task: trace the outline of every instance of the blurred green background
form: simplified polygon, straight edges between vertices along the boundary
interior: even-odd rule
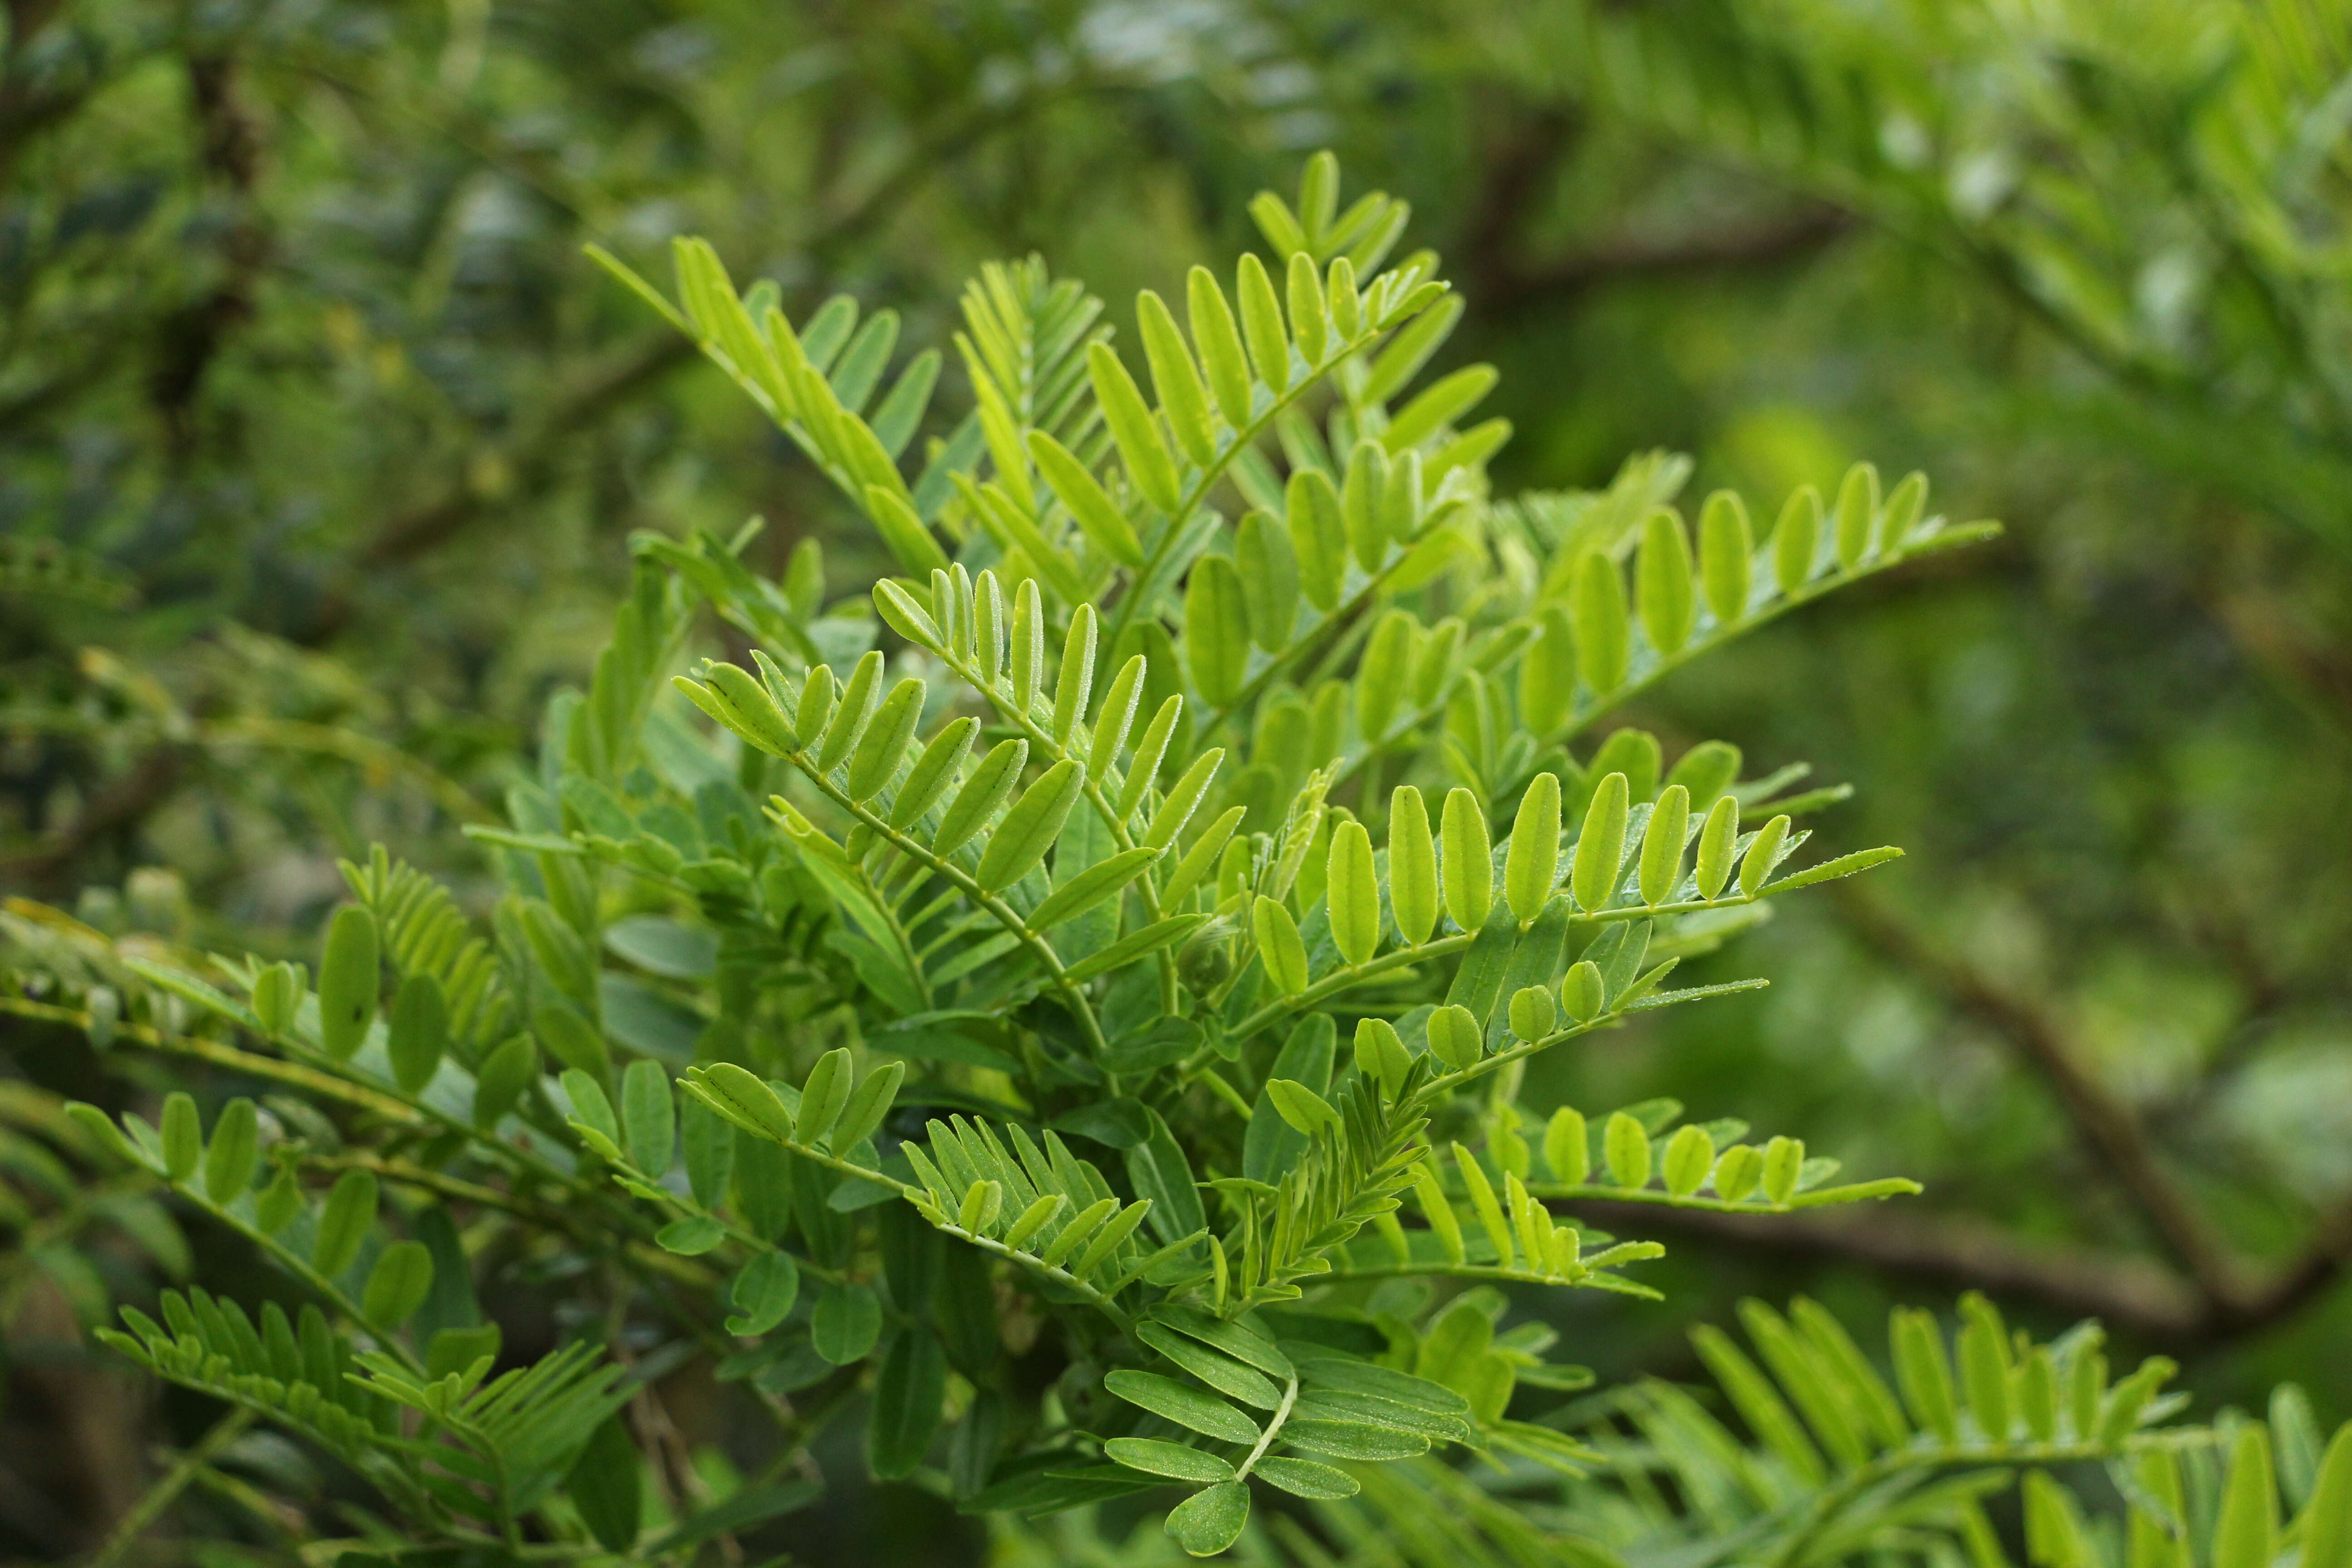
[[[2007,520],[2006,539],[1843,595],[1681,677],[1628,717],[1667,740],[1736,739],[1756,773],[1800,759],[1858,793],[1818,821],[1832,851],[1897,842],[1910,858],[1791,910],[1714,966],[1775,984],[1553,1064],[1558,1092],[1596,1105],[1661,1094],[1801,1135],[1858,1173],[1919,1176],[1926,1197],[1841,1218],[1676,1226],[1664,1307],[1601,1299],[1557,1308],[1571,1355],[1603,1373],[1692,1371],[1684,1329],[1748,1293],[1813,1292],[1854,1323],[1976,1285],[2040,1330],[2101,1314],[2128,1350],[2165,1350],[2214,1403],[2299,1378],[2329,1425],[2352,1410],[2352,18],[2336,0],[10,0],[0,66],[0,889],[227,949],[295,950],[341,889],[332,861],[376,839],[465,886],[476,873],[451,824],[490,810],[550,688],[583,677],[604,635],[632,531],[770,521],[752,555],[772,572],[801,536],[823,539],[839,593],[885,569],[881,551],[773,428],[580,254],[592,239],[661,276],[671,235],[709,235],[737,278],[773,277],[796,319],[833,291],[902,310],[907,342],[945,343],[961,280],[981,259],[1039,251],[1115,302],[1250,245],[1244,202],[1328,144],[1349,182],[1402,195],[1471,308],[1446,356],[1502,368],[1500,487],[1601,487],[1628,454],[1670,447],[1696,460],[1685,504],[1726,483],[1769,506],[1859,457],[1932,475],[1937,510]],[[190,1416],[105,1365],[76,1321],[90,1292],[45,1237],[37,1183],[0,1212],[7,1394],[0,1408],[0,1558],[59,1559],[87,1546],[140,1485],[151,1436]],[[803,1535],[811,1561],[938,1563],[974,1549],[966,1526],[848,1490]],[[18,1022],[0,1024],[0,1077],[80,1096],[155,1069]]]

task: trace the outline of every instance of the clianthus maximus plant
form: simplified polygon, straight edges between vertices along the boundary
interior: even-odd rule
[[[377,1494],[310,1556],[688,1561],[812,1500],[811,1443],[834,1422],[862,1422],[866,1464],[999,1519],[1010,1552],[1077,1561],[1070,1519],[1147,1510],[1130,1560],[1238,1551],[1255,1562],[1998,1561],[1979,1500],[2020,1466],[2110,1460],[2131,1506],[2120,1538],[2039,1469],[2026,1488],[2029,1553],[2042,1568],[2347,1568],[2352,1440],[2327,1447],[2294,1398],[2225,1432],[2163,1426],[2162,1362],[2112,1380],[2093,1329],[2037,1345],[1970,1300],[1954,1346],[1927,1313],[1897,1318],[1887,1374],[1818,1306],[1748,1310],[1749,1351],[1710,1329],[1696,1342],[1748,1436],[1664,1384],[1562,1405],[1590,1374],[1549,1358],[1549,1330],[1505,1321],[1506,1299],[1592,1289],[1639,1296],[1655,1242],[1599,1235],[1559,1206],[1586,1196],[1758,1215],[1912,1191],[1898,1178],[1840,1185],[1833,1159],[1664,1102],[1532,1113],[1519,1100],[1527,1063],[1654,1011],[1763,983],[1676,986],[1676,967],[1762,918],[1771,900],[1883,862],[1892,848],[1808,862],[1801,766],[1753,777],[1723,741],[1667,757],[1634,729],[1594,740],[1612,708],[1706,651],[1835,588],[1988,532],[1932,516],[1926,482],[1854,468],[1829,500],[1801,489],[1762,530],[1735,494],[1677,511],[1685,463],[1636,459],[1606,493],[1494,498],[1484,471],[1508,428],[1474,418],[1492,370],[1421,375],[1463,311],[1428,252],[1391,259],[1407,213],[1377,193],[1340,210],[1329,157],[1309,163],[1297,201],[1256,200],[1267,255],[1191,274],[1181,310],[1145,292],[1124,358],[1099,302],[1034,259],[984,268],[954,342],[974,406],[911,463],[942,358],[926,350],[891,377],[897,321],[837,300],[793,325],[765,284],[739,294],[707,245],[677,247],[677,302],[600,255],[761,405],[880,533],[901,573],[834,602],[813,543],[773,582],[747,568],[738,537],[651,538],[590,689],[552,702],[538,766],[481,842],[506,889],[482,931],[429,879],[377,853],[327,929],[317,967],[112,947],[59,913],[16,905],[7,932],[53,982],[33,1011],[270,1079],[267,1101],[166,1100],[159,1124],[74,1112],[116,1161],[254,1244],[287,1278],[264,1306],[173,1291],[110,1342],[154,1373],[227,1402],[221,1440],[261,1419],[337,1456]],[[651,1380],[695,1357],[774,1426],[766,1469],[714,1479],[666,1447]],[[580,1332],[545,1360],[509,1365],[474,1292],[490,1257],[578,1279]],[[746,658],[692,659],[715,626]]]

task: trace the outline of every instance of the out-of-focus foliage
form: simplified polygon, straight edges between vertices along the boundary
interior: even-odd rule
[[[675,232],[710,234],[737,278],[772,277],[794,319],[839,289],[904,312],[904,342],[944,345],[971,267],[1035,249],[1114,300],[1243,245],[1242,202],[1318,143],[1405,198],[1472,309],[1441,363],[1495,362],[1516,437],[1494,463],[1505,486],[1602,487],[1628,449],[1694,453],[1687,494],[1832,483],[1854,452],[1931,468],[1956,511],[2011,520],[2005,543],[1815,611],[1629,711],[1670,742],[1736,733],[1760,771],[1801,756],[1867,790],[1815,820],[1834,847],[1903,843],[1906,864],[1748,939],[1774,991],[1560,1065],[1528,1092],[1587,1105],[1674,1095],[1702,1118],[1733,1110],[1929,1184],[1898,1223],[1680,1233],[1654,1279],[1690,1303],[1810,1289],[1858,1329],[1889,1300],[1978,1284],[2053,1331],[2084,1311],[2182,1357],[2192,1386],[2241,1399],[2289,1374],[2344,1415],[2346,1203],[2348,622],[2344,242],[2346,18],[2328,4],[1278,5],[14,5],[0,89],[0,879],[139,942],[294,953],[341,886],[331,861],[382,838],[483,900],[479,865],[447,828],[490,816],[537,747],[530,725],[550,686],[584,678],[625,578],[624,535],[770,519],[753,564],[778,574],[795,539],[822,537],[845,584],[885,569],[872,536],[774,430],[579,255],[587,239],[646,265]],[[168,1403],[150,1426],[73,1328],[74,1309],[247,1267],[200,1225],[184,1241],[89,1183],[74,1204],[31,1188],[8,1264],[12,1550],[60,1555],[123,1514],[142,1479],[142,1433],[194,1438],[205,1414]],[[152,1108],[167,1081],[134,1055],[91,1056],[65,1031],[10,1023],[9,1060],[39,1091]],[[1586,1301],[1561,1318],[1580,1361],[1694,1377],[1674,1313]],[[233,1482],[286,1458],[244,1447],[184,1506],[247,1523]],[[549,1288],[507,1272],[492,1310],[543,1313]],[[96,1157],[65,1129],[34,1134],[68,1162]],[[941,406],[970,405],[951,355]]]

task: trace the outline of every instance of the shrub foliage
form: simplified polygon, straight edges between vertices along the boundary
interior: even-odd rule
[[[697,241],[677,247],[676,297],[597,258],[709,356],[873,524],[902,572],[840,599],[812,542],[776,582],[749,570],[737,535],[648,536],[591,686],[549,703],[537,774],[513,782],[503,825],[470,827],[504,889],[482,927],[432,879],[375,851],[308,965],[112,943],[54,910],[10,906],[9,961],[44,984],[8,1006],[242,1071],[270,1089],[205,1117],[184,1092],[152,1124],[73,1106],[57,1135],[244,1237],[283,1272],[299,1310],[173,1291],[109,1340],[131,1361],[334,1455],[379,1495],[348,1551],[684,1560],[810,1500],[809,1447],[835,1422],[862,1421],[866,1464],[1001,1520],[1010,1552],[1060,1562],[1090,1504],[1150,1512],[1129,1551],[1313,1562],[2000,1562],[1984,1501],[2021,1467],[2025,1547],[2036,1568],[2352,1563],[2352,1436],[2327,1443],[2291,1391],[2260,1421],[2170,1426],[2163,1361],[2112,1376],[2095,1328],[2037,1345],[1971,1298],[1952,1344],[1927,1314],[1897,1315],[1885,1365],[1808,1300],[1694,1339],[1720,1400],[1654,1381],[1592,1395],[1540,1329],[1505,1323],[1508,1289],[1653,1294],[1639,1267],[1663,1249],[1574,1218],[1587,1198],[1759,1215],[1903,1194],[1900,1177],[1842,1184],[1834,1158],[1668,1102],[1524,1110],[1527,1064],[1636,1016],[1765,983],[1674,984],[1790,895],[1898,854],[1807,855],[1806,815],[1842,795],[1708,740],[1667,761],[1655,737],[1601,724],[1627,697],[1785,610],[1991,530],[1935,517],[1920,475],[1886,487],[1868,464],[1758,516],[1729,491],[1677,510],[1686,464],[1644,456],[1601,495],[1491,495],[1484,467],[1510,432],[1476,416],[1493,371],[1423,374],[1463,312],[1432,253],[1396,254],[1409,215],[1378,192],[1345,205],[1328,156],[1251,208],[1267,248],[1136,303],[1137,375],[1095,298],[1035,258],[983,269],[952,342],[973,405],[952,426],[931,416],[942,353],[898,356],[897,318],[837,298],[796,324]],[[778,1456],[764,1474],[651,1496],[633,1392],[692,1356],[772,1419]],[[584,1260],[602,1314],[544,1359],[510,1365],[473,1291],[487,1232],[510,1250]],[[2126,1503],[2119,1523],[2095,1522],[2052,1468],[2105,1461]]]

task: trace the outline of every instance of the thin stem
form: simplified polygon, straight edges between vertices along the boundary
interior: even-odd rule
[[[170,1468],[147,1489],[89,1561],[87,1568],[114,1568],[208,1463],[251,1426],[257,1418],[255,1412],[240,1407],[230,1410],[193,1446],[183,1452]]]
[[[1250,1453],[1236,1469],[1234,1480],[1244,1480],[1265,1454],[1286,1422],[1293,1408],[1298,1393],[1298,1380],[1295,1373],[1287,1381],[1279,1405]]]
[[[1789,1214],[1864,1195],[1887,1195],[1921,1191],[1917,1183],[1897,1178],[1798,1194],[1785,1202],[1776,1203],[1760,1196],[1734,1201],[1695,1194],[1677,1196],[1661,1190],[1627,1188],[1587,1183],[1572,1184],[1528,1182],[1525,1188],[1531,1197],[1567,1201],[1591,1200],[1645,1204],[1673,1208],[1733,1215],[1763,1215]],[[1851,1189],[1856,1185],[1880,1189],[1871,1194],[1855,1194]]]
[[[1444,1278],[1575,1287],[1588,1284],[1588,1279],[1493,1265],[1455,1264],[1417,1261],[1409,1263],[1335,1269],[1313,1277],[1318,1285],[1372,1279]]]
[[[984,1251],[1002,1257],[1055,1283],[1076,1291],[1125,1332],[1132,1326],[1132,1320],[1101,1289],[1058,1265],[1046,1265],[1041,1258],[1008,1246],[986,1235],[966,1230],[956,1225],[935,1221],[933,1226],[942,1233],[966,1241]]]
[[[288,1083],[366,1110],[401,1125],[416,1126],[424,1116],[407,1102],[342,1078],[299,1064],[262,1056],[220,1042],[195,1037],[169,1034],[148,1026],[126,1021],[114,1026],[117,1037],[163,1051],[194,1057],[250,1076]],[[13,996],[0,995],[0,1012],[62,1025],[86,1032],[94,1021],[88,1011]]]
[[[1675,652],[1658,656],[1648,669],[1603,693],[1589,693],[1592,705],[1575,714],[1543,741],[1546,745],[1566,743],[1604,715],[1694,660],[1729,641],[1831,593],[1919,556],[1971,541],[1980,536],[1965,525],[1920,538],[1909,548],[1895,547],[1852,568],[1829,570],[1766,603],[1734,623],[1715,622],[1711,630],[1695,636]],[[1533,639],[1527,639],[1498,668],[1524,657]],[[1769,545],[1757,555],[1769,571]]]

